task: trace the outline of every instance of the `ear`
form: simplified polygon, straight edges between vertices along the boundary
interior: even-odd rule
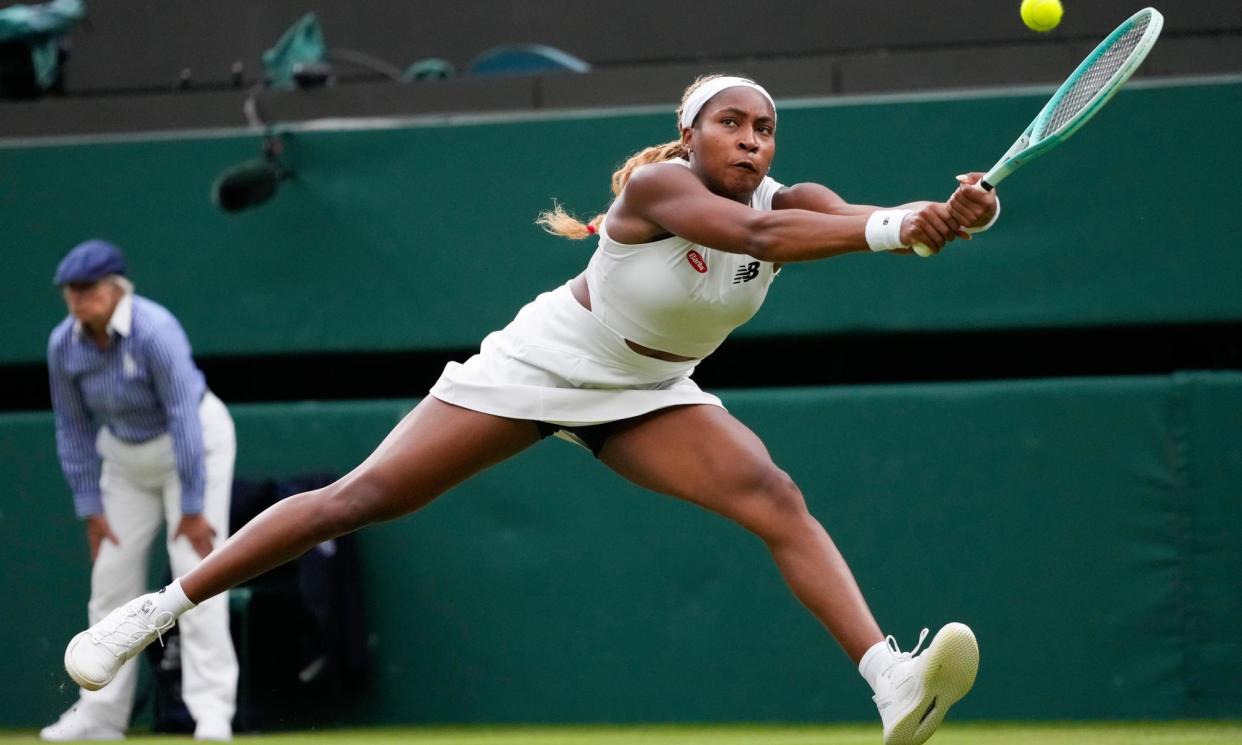
[[[683,128],[681,131],[681,135],[680,140],[683,147],[688,153],[693,151],[693,145],[692,147],[694,132],[693,128]]]

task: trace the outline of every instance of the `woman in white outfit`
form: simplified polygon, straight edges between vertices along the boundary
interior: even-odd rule
[[[149,552],[157,533],[167,525],[167,549],[174,576],[189,572],[227,533],[235,447],[233,423],[224,404],[207,389],[202,374],[194,365],[188,340],[178,321],[165,308],[133,292],[121,250],[106,241],[92,240],[78,245],[60,262],[53,282],[60,287],[70,314],[54,329],[49,340],[48,363],[59,459],[74,495],[75,511],[85,524],[92,564],[89,616],[92,624],[146,588]],[[196,723],[197,739],[231,740],[238,668],[230,634],[226,596],[219,594],[184,619],[181,629],[183,698]],[[59,720],[41,731],[44,741],[119,739],[128,727],[137,681],[136,666],[130,665],[104,690],[83,689],[77,702]]]
[[[851,205],[820,184],[780,185],[767,176],[775,151],[777,117],[773,101],[759,85],[744,78],[710,76],[690,85],[678,111],[678,140],[637,153],[614,177],[615,200],[606,213],[582,224],[558,208],[539,219],[547,230],[571,237],[598,236],[598,247],[584,273],[526,305],[507,327],[486,337],[479,353],[462,364],[450,363],[430,393],[361,465],[333,485],[287,499],[260,515],[199,566],[154,597],[153,608],[139,598],[69,643],[66,669],[84,685],[105,685],[123,659],[148,643],[183,611],[303,552],[325,539],[413,512],[476,473],[554,434],[589,447],[602,463],[641,486],[698,504],[738,522],[765,542],[790,588],[836,639],[875,692],[887,743],[919,743],[930,737],[948,708],[972,686],[979,656],[972,633],[960,623],[944,627],[922,656],[902,651],[880,631],[845,562],[791,478],[777,467],[758,438],[690,379],[695,365],[757,311],[782,265],[867,250],[905,253],[917,241],[938,252],[947,242],[989,225],[999,209],[994,196],[975,185],[980,174],[959,177],[960,185],[947,202],[920,202],[893,209]]]

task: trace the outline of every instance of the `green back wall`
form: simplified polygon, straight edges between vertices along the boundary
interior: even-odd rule
[[[643,112],[486,121],[441,121],[356,131],[300,131],[290,136],[287,157],[298,173],[267,206],[229,217],[209,202],[209,186],[223,168],[258,154],[258,137],[238,134],[71,144],[0,143],[0,212],[7,285],[0,299],[0,363],[42,360],[47,332],[64,311],[49,282],[55,263],[71,245],[90,236],[108,237],[127,249],[139,288],[177,313],[201,355],[472,347],[535,293],[563,282],[583,267],[592,247],[544,235],[531,222],[555,198],[586,215],[607,205],[610,172],[629,152],[674,136],[672,114]],[[1242,254],[1222,232],[1222,221],[1203,218],[1203,200],[1228,202],[1242,192],[1242,176],[1226,152],[1242,120],[1242,82],[1127,89],[1070,143],[1020,172],[1002,187],[1005,214],[993,232],[931,261],[858,255],[787,271],[761,314],[739,333],[761,335],[858,330],[996,328],[1226,320],[1242,319]],[[986,169],[1038,111],[1048,91],[1012,95],[796,104],[782,108],[774,176],[785,182],[821,180],[854,202],[887,204],[947,196],[959,172]]]
[[[1238,639],[1242,466],[1242,374],[1224,373],[1155,377],[727,392],[725,402],[768,443],[847,556],[883,628],[910,647],[920,628],[962,619],[977,630],[983,654],[978,687],[959,707],[965,718],[1158,718],[1242,716],[1242,646]],[[376,640],[377,686],[350,719],[358,722],[874,720],[865,684],[818,624],[788,593],[761,543],[728,521],[631,486],[568,443],[550,440],[462,486],[418,514],[360,533],[367,609]],[[60,669],[63,644],[84,621],[88,571],[84,543],[56,464],[49,414],[0,416],[0,481],[6,488],[0,520],[0,612],[9,638],[23,640],[0,660],[0,678],[7,682],[0,727],[48,723],[74,695]],[[396,402],[236,406],[240,476],[266,477],[353,467],[412,405]]]

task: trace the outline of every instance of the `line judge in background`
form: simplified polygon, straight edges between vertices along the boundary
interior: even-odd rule
[[[204,378],[192,359],[190,343],[177,319],[162,306],[134,293],[120,249],[105,241],[91,240],[74,247],[58,265],[53,281],[61,290],[70,315],[55,327],[48,342],[48,364],[59,460],[73,493],[76,515],[84,521],[92,562],[89,620],[92,624],[129,599],[146,591],[149,548],[166,520],[167,547],[173,576],[184,575],[226,538],[235,451],[234,424],[224,404],[206,388]],[[227,595],[220,594],[181,619],[183,698],[196,723],[195,739],[231,741],[238,669],[229,629]],[[128,666],[109,687],[98,691],[81,690],[78,701],[55,723],[40,731],[43,741],[121,739],[128,727],[137,683],[137,666]]]

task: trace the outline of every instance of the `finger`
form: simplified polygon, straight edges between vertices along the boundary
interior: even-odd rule
[[[950,198],[949,202],[964,208],[985,209],[991,204],[992,198],[991,196],[977,187],[964,187],[953,194]]]
[[[949,208],[950,212],[959,225],[971,225],[975,219],[972,215],[972,210],[951,199],[949,203]]]
[[[963,209],[971,209],[984,210],[990,205],[993,197],[976,186],[962,186],[951,195],[947,204]]]
[[[951,240],[956,231],[957,226],[955,221],[950,224],[951,218],[948,218],[947,212],[943,215],[934,210],[928,210],[926,216],[928,226],[939,235],[941,244],[946,243]]]
[[[929,213],[939,218],[953,231],[957,228],[956,222],[952,215],[947,203],[937,203],[928,207]]]
[[[922,234],[926,236],[924,243],[938,251],[947,243],[948,236],[947,231],[943,225],[937,225],[932,217],[926,215],[920,223],[920,227]]]
[[[196,553],[202,558],[206,558],[211,553],[213,546],[211,538],[201,537],[193,543]]]
[[[97,558],[101,541],[100,537],[96,534],[93,533],[89,535],[89,539],[90,557],[93,564]]]
[[[983,172],[969,172],[964,174],[960,174],[955,177],[958,182],[964,184],[977,184],[982,178],[984,174]]]
[[[970,227],[974,226],[980,222],[984,213],[980,210],[964,208],[953,208],[951,212],[959,227]]]
[[[919,226],[914,233],[916,238],[914,244],[916,245],[921,244],[932,251],[932,253],[938,253],[940,249],[944,247],[944,239],[940,234],[933,230]]]

